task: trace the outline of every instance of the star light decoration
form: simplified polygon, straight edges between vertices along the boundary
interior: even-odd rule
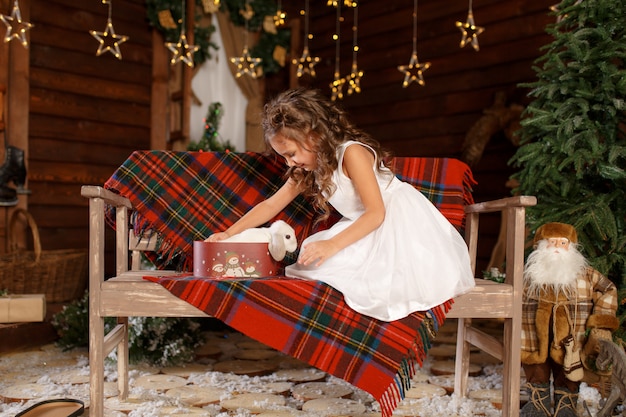
[[[466,46],[467,44],[471,44],[475,51],[479,51],[480,47],[479,48],[478,36],[485,31],[485,27],[476,26],[475,24],[472,7],[472,0],[470,0],[467,18],[465,23],[458,21],[454,24],[458,27],[462,34],[462,38],[460,42],[460,47],[462,48]]]
[[[4,38],[4,42],[8,43],[13,39],[18,39],[24,48],[28,48],[28,41],[26,37],[26,32],[31,29],[34,25],[28,22],[23,21],[21,15],[18,0],[15,0],[12,8],[11,15],[0,14],[0,20],[6,25],[7,29]]]
[[[314,67],[320,62],[320,58],[316,56],[311,56],[309,51],[308,40],[312,38],[312,35],[309,31],[309,0],[305,0],[305,9],[299,13],[304,16],[305,33],[303,51],[301,57],[297,59],[293,58],[292,63],[297,66],[296,74],[298,78],[302,77],[304,74],[308,74],[312,77],[317,76]]]
[[[186,27],[185,20],[186,6],[185,1],[183,1],[182,8],[182,18],[179,20],[180,24],[180,34],[177,42],[166,42],[165,45],[172,53],[172,57],[170,60],[171,65],[175,65],[179,62],[183,62],[190,67],[194,67],[193,54],[200,49],[198,45],[189,44],[185,33]]]
[[[408,87],[411,83],[416,82],[423,87],[425,83],[423,76],[423,72],[430,68],[431,64],[430,62],[420,63],[417,54],[417,0],[414,0],[413,23],[413,50],[408,64],[399,66],[396,68],[405,75],[402,87],[404,88]]]
[[[353,59],[351,69],[351,73],[348,75],[347,80],[348,85],[347,92],[348,95],[352,95],[354,93],[360,93],[361,91],[360,80],[364,73],[363,71],[358,69],[357,59],[357,55],[359,48],[357,40],[358,36],[358,4],[355,2],[353,2],[354,13],[353,36]]]
[[[336,31],[333,37],[336,43],[335,65],[334,78],[332,82],[329,85],[331,89],[331,100],[335,101],[343,98],[343,88],[346,82],[346,79],[340,76],[340,33],[341,11],[341,3],[335,1],[337,11],[336,18]]]
[[[109,52],[114,55],[118,59],[122,60],[122,57],[119,45],[127,41],[130,37],[123,35],[116,35],[112,22],[112,5],[111,0],[102,0],[102,4],[106,4],[109,6],[107,24],[103,33],[95,30],[90,30],[89,33],[99,42],[99,46],[96,52],[96,56],[100,56],[104,53]]]
[[[240,10],[240,14],[244,17],[245,22],[244,35],[244,45],[241,57],[231,57],[230,61],[236,66],[237,70],[235,74],[236,78],[239,78],[244,75],[247,75],[254,79],[262,75],[261,58],[254,58],[250,55],[247,44],[248,34],[248,22],[254,16],[254,12],[249,4],[248,0],[246,1],[244,10]]]
[[[282,2],[279,0],[277,4],[277,10],[274,16],[273,15],[273,20],[276,27],[280,27],[285,25],[286,14],[282,9]]]

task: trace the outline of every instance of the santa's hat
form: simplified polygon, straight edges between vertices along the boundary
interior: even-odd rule
[[[561,223],[557,222],[550,222],[552,223],[547,223],[541,226],[536,230],[533,242],[533,244],[537,244],[540,240],[552,238],[566,238],[572,243],[577,243],[577,233],[574,227],[568,224]]]

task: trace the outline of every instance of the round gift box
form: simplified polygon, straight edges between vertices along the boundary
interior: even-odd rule
[[[268,250],[268,243],[217,242],[195,241],[193,247],[193,275],[201,277],[222,278],[235,277],[252,278],[278,275],[279,263],[273,259]]]

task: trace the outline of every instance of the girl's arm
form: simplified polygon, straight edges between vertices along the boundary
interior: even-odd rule
[[[208,237],[205,241],[213,242],[222,240],[239,233],[247,229],[257,227],[267,222],[273,218],[285,208],[299,193],[299,192],[293,181],[289,179],[278,191],[268,198],[255,206],[224,232],[216,233]]]
[[[316,261],[317,267],[340,250],[357,241],[373,231],[381,225],[385,216],[385,209],[381,193],[373,169],[375,157],[369,149],[363,146],[351,145],[346,148],[344,155],[342,168],[344,172],[351,180],[364,206],[365,211],[353,224],[329,240],[313,242],[302,249],[298,262],[306,265]]]

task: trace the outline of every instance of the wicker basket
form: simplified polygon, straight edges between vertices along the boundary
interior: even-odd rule
[[[86,287],[88,270],[88,252],[84,250],[72,249],[42,251],[38,227],[33,218],[26,210],[18,208],[12,213],[7,230],[10,254],[0,255],[0,289],[7,289],[9,293],[20,294],[45,294],[47,302],[62,302],[71,301],[81,297]],[[32,232],[34,251],[17,248],[13,235],[17,220],[21,214],[25,217]]]

